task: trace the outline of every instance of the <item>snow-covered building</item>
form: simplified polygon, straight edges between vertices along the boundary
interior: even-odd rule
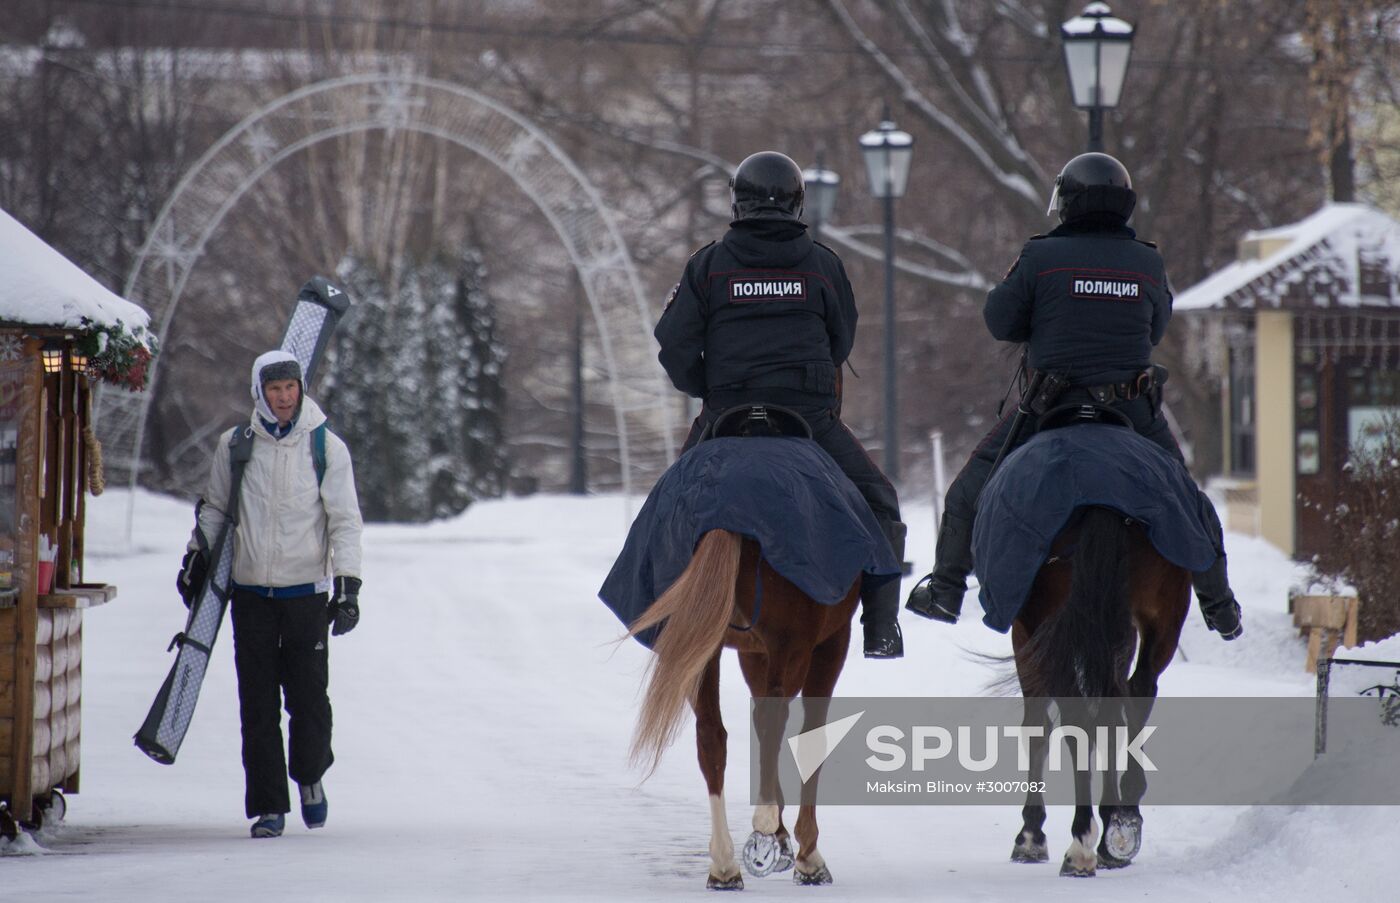
[[[1225,470],[1241,488],[1236,501],[1257,503],[1253,518],[1261,535],[1292,556],[1307,557],[1325,547],[1328,541],[1322,512],[1332,509],[1350,456],[1373,440],[1386,416],[1400,412],[1400,223],[1369,205],[1335,203],[1292,225],[1246,233],[1240,242],[1238,260],[1175,297],[1176,312],[1201,319],[1202,332],[1220,353],[1209,355],[1220,362]]]
[[[58,791],[78,791],[83,610],[113,598],[116,587],[91,581],[83,566],[86,491],[101,492],[101,455],[91,424],[94,378],[137,388],[143,385],[152,353],[146,312],[107,290],[10,216],[0,210],[0,259],[5,260],[5,279],[0,281],[0,834],[14,831],[15,821],[41,820],[45,809],[62,801]]]

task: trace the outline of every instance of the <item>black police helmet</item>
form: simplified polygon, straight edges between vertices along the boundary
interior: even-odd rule
[[[735,220],[758,218],[776,218],[798,220],[803,210],[804,194],[804,182],[801,170],[792,159],[778,152],[766,151],[750,155],[740,164],[730,181],[733,216]]]
[[[1136,200],[1129,173],[1120,161],[1105,153],[1089,152],[1075,157],[1066,164],[1056,179],[1046,215],[1057,210],[1062,223],[1097,214],[1105,214],[1122,218],[1125,222],[1132,214]]]

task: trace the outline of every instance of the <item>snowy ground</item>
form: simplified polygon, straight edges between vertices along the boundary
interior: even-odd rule
[[[646,653],[633,643],[613,646],[620,627],[594,595],[626,532],[622,499],[541,497],[476,505],[460,519],[419,528],[376,526],[367,529],[363,621],[357,632],[332,642],[336,764],[325,779],[331,814],[327,828],[308,833],[292,815],[284,838],[253,842],[243,817],[235,684],[227,629],[218,643],[195,721],[175,766],[156,766],[130,742],[172,660],[163,649],[185,614],[172,585],[191,518],[189,506],[169,499],[138,496],[134,551],[99,545],[125,517],[126,497],[112,492],[91,505],[87,578],[118,584],[120,597],[85,617],[82,792],[71,797],[66,823],[6,847],[0,861],[2,897],[115,901],[380,900],[666,899],[704,895],[709,818],[689,731],[645,784],[624,763]],[[1132,868],[1081,881],[1057,878],[1058,858],[1068,840],[1069,808],[1050,810],[1051,864],[1027,867],[1006,862],[1020,816],[1014,807],[829,807],[821,811],[821,846],[837,883],[826,889],[795,888],[786,875],[748,880],[748,897],[843,900],[998,900],[1391,901],[1400,882],[1395,809],[1149,807],[1143,851]],[[1302,670],[1304,651],[1284,612],[1294,566],[1260,540],[1230,536],[1233,581],[1246,607],[1247,635],[1224,645],[1191,615],[1178,659],[1163,677],[1164,695],[1311,695],[1314,683]],[[906,617],[907,659],[873,664],[853,654],[837,691],[841,695],[973,695],[991,676],[968,651],[1007,652],[1008,642],[970,617],[954,628]],[[748,835],[746,696],[731,657],[722,689],[730,737],[729,820],[737,841]],[[932,562],[932,517],[917,506],[907,513],[918,574]]]

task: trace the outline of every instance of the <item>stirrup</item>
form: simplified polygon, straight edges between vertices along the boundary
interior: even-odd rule
[[[911,591],[906,602],[905,608],[913,613],[929,619],[955,624],[960,616],[960,606],[956,609],[951,608],[938,598],[932,587],[933,574],[931,573],[920,580]]]

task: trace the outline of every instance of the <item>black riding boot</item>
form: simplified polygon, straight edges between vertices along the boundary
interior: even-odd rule
[[[936,562],[933,571],[919,582],[911,592],[906,605],[907,609],[921,616],[949,623],[957,623],[966,589],[966,577],[972,571],[971,523],[946,512],[943,516],[936,547]]]
[[[1228,583],[1226,557],[1223,553],[1208,570],[1193,574],[1192,583],[1204,618],[1209,628],[1219,633],[1224,640],[1232,640],[1242,635],[1241,609]]]
[[[898,622],[900,578],[896,576],[873,588],[861,587],[862,610],[861,621],[864,631],[864,654],[866,658],[887,659],[901,658],[904,654],[902,636]],[[897,561],[902,567],[907,527],[904,523],[894,522],[884,525]]]

